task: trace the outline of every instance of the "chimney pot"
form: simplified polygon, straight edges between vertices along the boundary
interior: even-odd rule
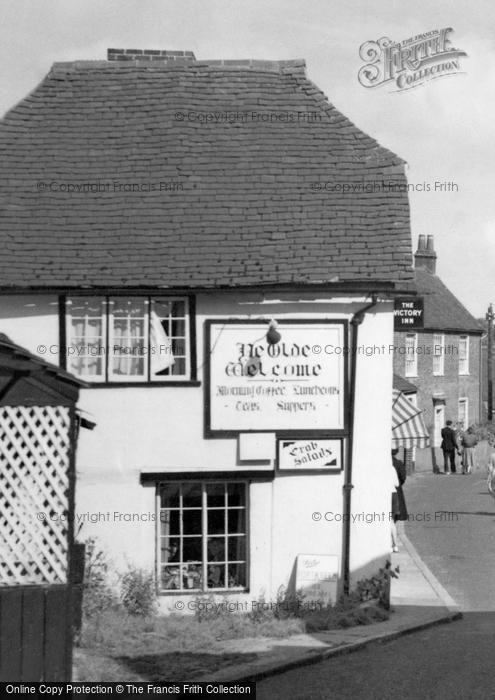
[[[436,274],[436,260],[437,256],[434,250],[434,239],[433,235],[419,235],[418,242],[418,247],[414,257],[414,265],[415,269],[423,268],[432,274]]]

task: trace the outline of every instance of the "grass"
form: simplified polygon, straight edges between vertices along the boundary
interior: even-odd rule
[[[388,618],[389,612],[378,606],[357,606],[355,602],[340,601],[337,605],[309,610],[302,610],[299,617],[289,615],[281,620],[271,610],[253,615],[223,612],[209,615],[201,620],[194,616],[180,615],[141,617],[127,614],[119,605],[84,619],[75,656],[78,681],[153,681],[194,679],[233,665],[253,661],[259,656],[255,653],[231,653],[225,641],[264,637],[283,638],[302,633],[349,627],[381,621]]]
[[[139,569],[130,569],[122,579],[121,603],[106,581],[107,565],[92,540],[87,545],[87,563],[83,605],[83,620],[75,652],[75,681],[177,681],[200,678],[232,666],[257,660],[260,648],[270,650],[270,643],[262,644],[253,642],[257,638],[286,638],[294,635],[368,624],[388,619],[388,595],[391,577],[397,577],[398,569],[392,571],[390,561],[372,577],[358,581],[353,592],[333,605],[324,605],[316,601],[304,602],[301,591],[290,595],[285,588],[280,588],[275,602],[268,604],[262,599],[253,602],[249,612],[240,612],[234,601],[223,601],[221,605],[215,604],[215,596],[200,596],[194,600],[195,615],[175,614],[160,616],[154,614],[157,607],[153,576]]]

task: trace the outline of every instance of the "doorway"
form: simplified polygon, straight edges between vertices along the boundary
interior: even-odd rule
[[[445,424],[445,404],[434,404],[434,447],[440,447],[442,438],[441,437],[441,431]]]

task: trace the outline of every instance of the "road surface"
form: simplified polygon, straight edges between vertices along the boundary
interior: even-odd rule
[[[480,471],[468,476],[421,474],[408,478],[405,488],[410,520],[406,525],[406,532],[424,560],[439,580],[465,612],[462,620],[413,633],[390,642],[372,645],[365,649],[310,666],[303,667],[258,683],[257,696],[259,700],[286,699],[413,700],[427,699],[444,700],[495,700],[495,501],[487,492],[484,473]]]

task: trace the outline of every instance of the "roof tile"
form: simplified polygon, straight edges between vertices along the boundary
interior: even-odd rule
[[[38,88],[7,114],[0,124],[0,246],[0,278],[5,286],[147,285],[173,287],[259,285],[287,282],[306,284],[325,280],[402,282],[412,278],[408,196],[406,191],[339,191],[338,184],[358,185],[392,179],[406,185],[403,161],[361,131],[331,105],[319,89],[304,76],[304,61],[191,62],[181,65],[181,54],[174,63],[144,60],[57,63]],[[301,115],[315,113],[318,120],[301,119]],[[313,191],[314,182],[324,187]]]

